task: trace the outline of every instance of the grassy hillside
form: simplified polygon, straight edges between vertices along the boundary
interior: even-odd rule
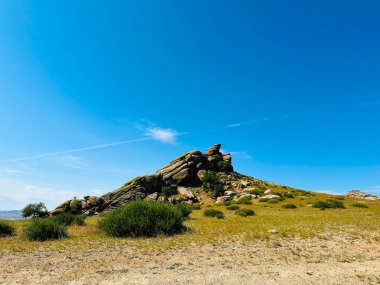
[[[56,251],[80,251],[93,249],[104,250],[121,246],[127,246],[143,251],[154,251],[187,246],[192,243],[200,245],[205,244],[237,242],[253,242],[259,240],[283,239],[296,237],[305,238],[331,239],[337,236],[343,236],[350,239],[358,239],[362,238],[376,241],[380,241],[380,201],[363,201],[369,208],[358,208],[351,205],[361,200],[350,198],[319,193],[305,192],[301,191],[293,198],[288,198],[277,203],[260,202],[259,199],[253,199],[251,205],[241,204],[237,205],[242,209],[251,209],[255,211],[256,215],[248,217],[241,217],[232,210],[227,210],[227,205],[215,205],[209,194],[200,193],[203,203],[200,209],[194,210],[186,224],[190,230],[180,235],[149,238],[132,238],[118,239],[107,236],[96,227],[97,217],[87,218],[85,227],[73,226],[69,228],[69,238],[57,241],[37,242],[27,241],[22,235],[22,229],[27,221],[12,221],[16,227],[17,236],[0,239],[0,252],[26,252],[39,250]],[[336,199],[344,203],[345,209],[329,209],[323,210],[311,207],[312,202],[327,199]],[[206,208],[220,209],[225,215],[225,219],[220,219],[205,217],[203,213]],[[290,189],[273,184],[270,188],[279,192],[286,192]],[[296,209],[286,209],[282,206],[290,203],[296,205]],[[275,234],[268,232],[271,230],[278,230]]]

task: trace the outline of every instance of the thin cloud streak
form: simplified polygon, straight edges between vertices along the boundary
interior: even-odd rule
[[[225,128],[234,128],[241,127],[243,126],[252,124],[261,122],[268,121],[271,119],[269,118],[265,117],[261,119],[249,120],[251,121],[246,121],[235,123],[229,124],[224,127]]]
[[[155,139],[152,137],[142,137],[142,138],[127,140],[116,142],[105,144],[103,144],[92,146],[80,148],[66,150],[62,151],[46,153],[33,156],[30,156],[17,158],[5,160],[0,160],[0,162],[5,163],[24,161],[36,159],[49,157],[61,155],[86,151],[97,149],[106,148],[118,145],[127,144],[129,143],[145,141]]]

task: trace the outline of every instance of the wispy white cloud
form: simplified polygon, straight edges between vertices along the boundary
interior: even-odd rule
[[[75,153],[92,150],[106,148],[118,145],[144,141],[152,139],[152,137],[142,137],[140,138],[134,139],[115,142],[111,143],[103,144],[96,145],[87,147],[71,149],[61,151],[53,152],[49,152],[37,155],[31,156],[26,156],[22,157],[3,160],[0,160],[1,163],[17,162],[49,157],[57,156],[67,154]]]
[[[72,155],[61,155],[59,156],[55,156],[51,158],[52,161],[71,168],[79,169],[83,169],[89,165],[86,162],[85,163],[81,157]]]
[[[234,151],[229,153],[233,156],[239,156],[244,158],[251,159],[252,157],[248,152],[244,151]]]
[[[80,194],[71,191],[63,190],[50,187],[38,186],[20,181],[4,179],[0,179],[0,209],[5,210],[20,209],[29,203],[40,202],[44,202],[50,210],[64,201]]]
[[[263,117],[265,118],[251,120],[247,121],[240,122],[234,123],[229,124],[224,127],[225,128],[235,128],[256,123],[268,121],[271,119],[267,117]]]
[[[180,136],[180,133],[175,130],[169,128],[167,129],[160,128],[158,127],[153,127],[155,128],[150,128],[146,131],[145,135],[151,138],[160,142],[168,144],[172,144],[176,143],[176,139],[179,134]]]

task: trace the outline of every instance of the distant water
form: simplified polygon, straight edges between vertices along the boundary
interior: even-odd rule
[[[13,210],[9,211],[0,211],[0,219],[6,219],[15,220],[22,219],[21,212],[20,210]]]

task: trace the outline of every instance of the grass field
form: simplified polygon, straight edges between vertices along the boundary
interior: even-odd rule
[[[358,208],[350,205],[360,200],[351,198],[344,198],[343,202],[347,209],[330,209],[322,210],[310,207],[311,203],[317,200],[331,199],[332,195],[316,193],[308,197],[297,196],[275,204],[254,200],[252,205],[239,204],[241,209],[245,208],[254,210],[257,215],[248,217],[240,217],[223,205],[214,205],[212,200],[207,196],[203,197],[204,204],[200,210],[194,210],[186,224],[189,229],[185,233],[173,236],[163,236],[152,238],[128,238],[118,239],[107,236],[97,228],[97,217],[87,218],[85,226],[70,226],[69,231],[69,238],[55,241],[35,242],[27,241],[22,235],[22,228],[29,221],[14,221],[17,235],[12,237],[0,238],[0,252],[14,252],[49,251],[74,251],[93,250],[123,247],[127,246],[139,251],[158,251],[195,245],[216,244],[231,242],[245,242],[259,240],[285,239],[294,237],[328,239],[335,235],[342,235],[354,239],[365,239],[380,242],[380,201],[364,201],[369,208]],[[204,216],[203,213],[208,206],[223,211],[226,219],[218,219]],[[296,205],[297,209],[284,209],[281,205],[292,203]],[[274,229],[278,230],[277,235],[267,232]]]

